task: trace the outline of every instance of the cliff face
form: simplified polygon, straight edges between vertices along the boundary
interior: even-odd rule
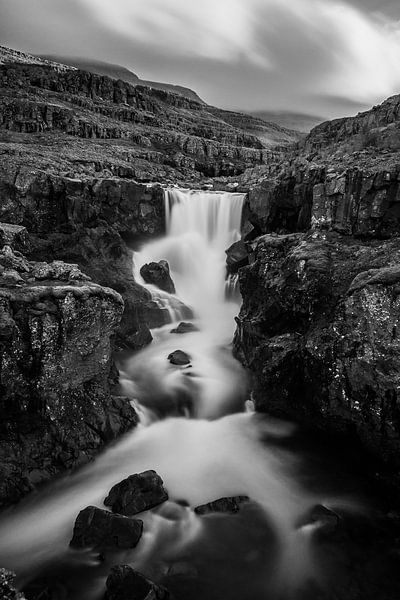
[[[397,126],[397,101],[395,97],[366,114],[319,126],[313,130],[302,147],[266,173],[265,169],[249,171],[240,185],[250,185],[246,216],[254,228],[246,227],[250,265],[239,270],[243,305],[238,318],[234,345],[236,354],[254,375],[254,400],[259,410],[290,418],[320,430],[345,433],[360,440],[374,454],[400,470],[400,420],[399,403],[400,349],[397,332],[400,324],[399,285],[400,261],[400,187],[400,158],[395,148],[388,150],[386,146],[388,131]],[[348,153],[357,136],[375,132],[382,127],[373,146]]]
[[[240,128],[202,103],[173,93],[143,86],[134,86],[124,81],[77,70],[60,70],[49,66],[18,64],[0,64],[0,130],[6,153],[17,153],[28,138],[35,143],[34,151],[40,168],[57,146],[60,155],[58,161],[62,169],[72,173],[110,170],[125,169],[125,176],[144,181],[156,181],[162,178],[171,181],[199,179],[204,176],[235,175],[252,166],[264,163],[270,155],[261,141],[246,128]],[[286,131],[286,143],[297,140]]]
[[[374,107],[370,110],[360,113],[356,117],[352,117],[325,122],[315,127],[305,139],[303,143],[304,150],[309,152],[326,150],[331,153],[341,149],[347,152],[360,151],[369,147],[392,150],[399,150],[400,146],[399,130],[400,126],[400,94],[387,99],[380,105]]]
[[[112,376],[111,341],[119,324],[123,310],[123,301],[119,294],[112,290],[95,284],[74,265],[59,262],[30,262],[18,251],[5,244],[0,252],[0,406],[1,418],[0,453],[1,463],[0,506],[17,500],[36,485],[63,469],[75,467],[89,460],[101,447],[136,423],[136,414],[126,399],[111,396],[110,385]],[[15,247],[25,238],[23,229],[1,225],[0,230]]]
[[[169,322],[168,312],[156,306],[147,290],[135,282],[133,275],[132,252],[127,245],[147,237],[161,235],[164,230],[164,194],[160,185],[150,186],[116,178],[102,179],[76,179],[38,172],[28,167],[17,167],[8,160],[0,169],[0,220],[26,227],[30,233],[31,245],[27,251],[30,258],[45,261],[48,257],[77,263],[95,282],[115,289],[122,295],[125,303],[124,314],[118,332],[118,344],[123,347],[140,348],[151,340],[149,327]]]
[[[240,271],[240,286],[244,301],[239,317],[235,341],[236,353],[255,374],[255,399],[257,408],[281,416],[287,416],[310,426],[358,436],[370,450],[400,467],[400,415],[397,399],[400,380],[400,347],[397,333],[400,316],[399,292],[400,288],[400,242],[396,239],[382,244],[362,242],[333,233],[316,232],[308,234],[265,235],[252,244],[252,264]]]

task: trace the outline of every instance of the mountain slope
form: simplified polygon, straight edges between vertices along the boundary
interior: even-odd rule
[[[142,80],[138,76],[128,69],[119,65],[97,60],[73,57],[68,57],[53,55],[42,56],[42,58],[73,66],[79,69],[106,76],[116,79],[120,79],[134,85],[142,85],[171,92],[176,93],[203,104],[203,100],[191,89],[181,86],[167,83]]]
[[[317,116],[299,113],[280,111],[256,111],[251,113],[255,117],[263,120],[269,123],[274,123],[284,128],[297,131],[301,133],[309,133],[311,129],[324,121],[324,118]]]
[[[281,126],[247,114],[234,112],[212,107],[209,109],[211,113],[228,123],[243,130],[251,135],[255,135],[263,144],[266,147],[286,146],[295,143],[302,137],[300,133],[296,131],[282,127]]]
[[[306,151],[331,150],[332,146],[343,151],[351,152],[364,150],[368,148],[395,150],[400,150],[400,95],[395,95],[385,100],[382,104],[375,106],[369,110],[360,113],[353,117],[337,119],[323,123],[314,128],[304,141],[304,147]]]

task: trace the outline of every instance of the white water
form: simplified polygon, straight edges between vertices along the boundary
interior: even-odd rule
[[[76,560],[76,554],[67,549],[74,520],[79,510],[90,504],[100,506],[110,487],[130,474],[153,468],[162,476],[171,501],[144,516],[145,533],[137,549],[122,559],[156,579],[197,544],[201,547],[212,539],[217,546],[224,540],[214,540],[209,521],[194,514],[191,509],[176,502],[184,499],[192,507],[224,496],[247,495],[259,504],[269,523],[263,527],[272,530],[278,542],[273,554],[266,548],[254,548],[257,555],[267,554],[257,576],[267,589],[296,586],[317,571],[310,551],[310,529],[298,525],[311,506],[324,500],[301,489],[294,476],[298,461],[290,452],[279,449],[275,441],[291,434],[290,427],[242,411],[246,398],[246,380],[242,368],[232,357],[228,346],[234,330],[233,316],[238,312],[238,303],[225,301],[225,251],[239,236],[243,196],[235,194],[170,190],[166,192],[167,236],[144,247],[135,257],[135,273],[143,263],[165,259],[169,262],[178,297],[193,308],[200,331],[182,335],[170,334],[171,324],[155,332],[153,344],[127,361],[121,374],[123,388],[136,404],[142,417],[142,424],[82,471],[50,487],[47,492],[22,504],[0,520],[0,564],[16,570],[22,582],[31,579],[40,567],[52,560]],[[167,359],[168,353],[180,348],[191,356],[191,368],[172,366]],[[104,585],[103,574],[84,598],[98,598]],[[93,557],[81,555],[81,560],[87,560],[92,569],[96,567]],[[251,555],[243,558],[244,574]],[[240,596],[240,600],[253,597],[249,586],[249,595]]]
[[[225,288],[226,260],[225,251],[231,244],[239,239],[244,195],[221,192],[200,192],[171,189],[165,192],[166,228],[167,234],[164,238],[146,245],[134,258],[134,269],[136,278],[143,284],[140,275],[140,268],[143,264],[164,259],[168,261],[172,273],[177,295],[183,302],[194,309],[196,318],[200,320],[202,328],[212,331],[226,340],[232,335],[232,318],[237,310],[237,304],[224,303]],[[150,290],[154,293],[154,289],[151,285]],[[163,293],[165,299],[169,294]]]

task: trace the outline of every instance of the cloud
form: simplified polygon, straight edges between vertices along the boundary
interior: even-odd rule
[[[339,116],[347,106],[372,104],[400,91],[400,23],[378,12],[393,3],[389,0],[199,0],[63,0],[0,0],[0,31],[7,43],[32,51],[86,56],[123,64],[146,78],[161,79],[193,87],[210,102],[232,108],[262,109],[267,108],[321,111],[327,116]]]
[[[285,89],[290,88],[284,80],[290,78],[294,89],[315,94],[346,96],[362,103],[396,92],[400,87],[400,25],[371,12],[364,12],[352,4],[331,0],[203,0],[197,3],[183,0],[83,0],[95,18],[133,42],[148,45],[172,56],[200,59],[216,60],[228,63],[246,63],[251,67],[262,67],[265,71],[265,77]]]

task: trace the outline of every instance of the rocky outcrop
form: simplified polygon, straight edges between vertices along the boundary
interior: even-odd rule
[[[245,496],[237,496],[233,497],[225,497],[194,508],[194,512],[199,515],[203,515],[215,513],[228,513],[234,514],[240,511],[241,505],[250,501],[249,497]]]
[[[135,548],[139,542],[142,535],[143,527],[143,522],[138,519],[131,519],[124,516],[114,514],[96,507],[90,506],[80,512],[75,522],[72,538],[70,542],[70,547],[78,549],[87,548],[123,550]]]
[[[227,266],[227,270],[229,274],[235,274],[242,267],[248,265],[248,253],[245,242],[242,240],[233,243],[226,251],[227,258],[226,261]]]
[[[135,282],[133,274],[133,254],[128,245],[154,235],[160,235],[164,230],[164,192],[160,185],[149,186],[115,179],[101,180],[74,179],[34,173],[27,170],[0,169],[0,189],[3,201],[0,207],[0,219],[29,230],[31,245],[25,250],[31,258],[45,260],[49,256],[62,260],[76,262],[96,283],[113,288],[121,294],[125,303],[124,313],[118,333],[118,342],[121,347],[140,348],[152,340],[149,328],[170,322],[169,313],[152,300],[150,292]]]
[[[400,278],[400,241],[396,238],[386,242],[360,241],[333,233],[316,232],[308,234],[266,235],[252,243],[252,264],[240,271],[240,284],[243,300],[235,340],[235,352],[255,375],[254,396],[257,408],[279,416],[285,416],[315,427],[356,436],[376,455],[400,467],[400,423],[398,407],[398,388],[400,381],[400,347],[397,333],[400,317],[398,298]]]
[[[15,501],[37,485],[62,470],[75,467],[89,460],[102,446],[137,423],[136,413],[125,398],[112,396],[110,390],[113,368],[111,357],[112,339],[119,324],[123,310],[122,297],[113,290],[93,283],[76,266],[58,261],[50,263],[28,261],[23,255],[5,245],[0,252],[0,409],[1,415],[0,458],[1,465],[0,506]]]
[[[399,132],[400,126],[400,95],[396,95],[389,98],[379,105],[354,117],[344,118],[325,122],[314,128],[301,144],[303,151],[308,152],[322,151],[326,150],[332,153],[332,146],[336,147],[334,151],[339,149],[343,152],[359,151],[369,147],[381,149],[400,150]]]
[[[110,507],[113,512],[128,516],[131,516],[152,508],[168,500],[168,495],[163,486],[163,482],[160,476],[154,470],[149,470],[142,473],[132,475],[115,485],[110,491],[104,502],[106,506]]]
[[[180,322],[178,326],[170,331],[170,333],[178,334],[182,334],[191,333],[199,331],[199,329],[197,326],[190,322]]]
[[[179,366],[184,366],[189,365],[191,361],[191,357],[185,352],[181,350],[177,350],[168,355],[168,359],[171,364]]]
[[[175,287],[170,275],[170,271],[168,262],[164,260],[143,265],[140,270],[140,273],[146,283],[152,284],[164,291],[170,294],[175,294]]]

